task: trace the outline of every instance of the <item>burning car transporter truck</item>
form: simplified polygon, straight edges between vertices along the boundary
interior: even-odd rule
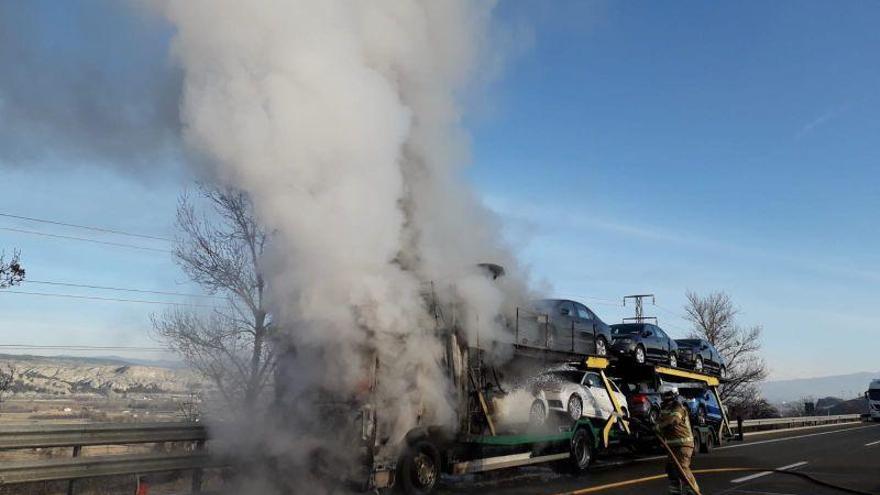
[[[667,383],[690,387],[707,387],[717,396],[718,377],[667,367],[614,363],[606,356],[579,355],[514,344],[514,355],[501,369],[484,364],[484,350],[466,345],[453,326],[441,336],[446,342],[446,357],[441,364],[455,390],[458,423],[456,427],[425,424],[412,428],[398,445],[383,432],[378,418],[382,413],[367,399],[358,410],[358,439],[362,464],[348,481],[363,490],[381,490],[393,487],[403,493],[424,495],[433,492],[440,480],[441,474],[460,475],[545,463],[578,474],[586,472],[595,456],[617,446],[628,446],[637,441],[644,442],[646,437],[637,435],[625,407],[612,392],[611,379],[650,382],[657,387]],[[520,378],[531,370],[565,364],[598,374],[613,404],[613,412],[606,418],[582,417],[576,420],[563,413],[518,425],[496,423],[495,399],[508,394],[501,387],[499,375],[512,378],[508,373],[515,368]],[[695,426],[695,436],[703,452],[707,451],[713,440],[717,442],[731,433],[725,416],[721,431],[712,431],[706,426]]]

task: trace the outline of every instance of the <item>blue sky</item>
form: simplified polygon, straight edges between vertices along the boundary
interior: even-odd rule
[[[764,352],[777,379],[879,369],[876,350],[880,335],[873,309],[880,298],[880,152],[877,145],[880,134],[880,3],[862,2],[603,3],[500,2],[497,17],[516,40],[504,70],[469,113],[473,165],[466,174],[488,206],[503,218],[508,239],[537,279],[552,282],[556,295],[580,298],[611,323],[631,312],[616,303],[625,293],[654,292],[659,306],[648,308],[674,336],[683,335],[688,326],[680,317],[685,291],[728,291],[741,309],[741,323],[764,325]],[[5,182],[16,187],[0,197],[0,211],[170,237],[176,196],[188,179],[180,174],[135,177],[52,157],[45,166],[4,168]],[[11,343],[150,345],[147,316],[161,305],[59,300],[21,294],[0,294],[0,341]],[[187,292],[193,290],[165,253],[53,239],[0,230],[0,246],[22,248],[31,279]],[[198,299],[26,285],[19,290],[193,302]],[[84,232],[0,218],[0,226],[72,235]],[[164,249],[163,242],[101,235],[100,239]],[[848,357],[828,362],[829,348]],[[140,50],[137,56],[154,57],[154,50]]]

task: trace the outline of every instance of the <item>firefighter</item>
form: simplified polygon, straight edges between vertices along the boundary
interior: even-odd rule
[[[674,462],[677,460],[684,475],[692,481],[695,487],[696,482],[690,469],[691,460],[694,450],[694,440],[689,418],[689,412],[679,400],[679,393],[677,387],[670,387],[661,393],[661,414],[657,426],[659,435],[666,443],[670,450],[670,454],[675,456],[675,461],[670,457],[667,462],[666,470],[669,481],[669,494],[680,495],[690,495],[695,494],[689,483],[682,475]]]

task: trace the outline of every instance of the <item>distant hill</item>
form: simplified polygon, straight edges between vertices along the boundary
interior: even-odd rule
[[[15,368],[15,384],[12,392],[18,396],[33,396],[37,397],[79,395],[91,395],[106,396],[130,394],[182,394],[200,388],[199,380],[193,374],[174,363],[176,367],[142,365],[123,358],[104,357],[44,356],[1,354],[0,363],[4,368],[8,363]]]
[[[853,398],[863,393],[872,379],[880,378],[880,371],[876,372],[864,372],[842,375],[837,375],[804,379],[799,379],[768,381],[760,385],[763,397],[771,403],[779,403],[793,401],[806,397],[818,398],[823,397],[843,397],[849,399]]]
[[[106,365],[138,365],[163,368],[176,369],[181,369],[185,368],[185,364],[180,361],[166,360],[155,360],[123,357],[117,356],[70,356],[66,355],[48,356],[44,356],[25,354],[6,354],[0,353],[0,362],[11,360],[19,361],[38,360],[54,360],[61,362]]]
[[[844,400],[833,397],[820,398],[816,402],[816,414],[821,415],[860,414],[868,411],[868,406],[866,398],[856,398],[848,400]]]

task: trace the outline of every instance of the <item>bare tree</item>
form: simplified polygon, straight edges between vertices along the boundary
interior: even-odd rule
[[[6,262],[4,253],[0,253],[0,288],[6,288],[21,283],[25,277],[25,270],[20,263],[20,253],[15,250],[9,262]]]
[[[738,312],[729,295],[724,292],[713,292],[704,297],[692,292],[687,293],[688,304],[684,307],[687,318],[694,326],[690,337],[706,339],[715,347],[724,359],[726,364],[726,380],[720,388],[721,398],[733,408],[748,409],[751,403],[759,398],[757,383],[765,379],[767,375],[766,364],[760,355],[762,326],[742,327],[737,324],[736,319]]]
[[[236,412],[247,412],[257,404],[270,379],[275,360],[270,340],[273,324],[265,305],[265,285],[262,262],[268,235],[256,220],[250,198],[241,191],[204,186],[199,189],[209,208],[207,212],[198,210],[187,195],[181,197],[177,212],[178,236],[174,254],[177,263],[190,278],[210,293],[225,296],[226,302],[208,311],[176,308],[152,317],[154,330],[160,340],[182,356],[191,367],[212,381],[225,403]]]
[[[12,392],[15,383],[16,369],[12,364],[7,364],[6,369],[0,369],[0,409],[1,409],[7,395]]]

